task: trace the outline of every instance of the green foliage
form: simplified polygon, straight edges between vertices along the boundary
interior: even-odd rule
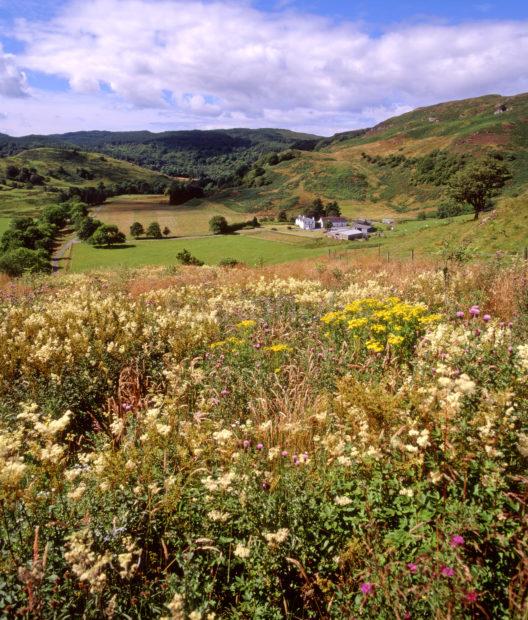
[[[152,238],[156,239],[160,239],[163,237],[162,232],[160,226],[158,222],[151,222],[147,228],[146,232],[146,236]]]
[[[328,165],[318,173],[310,175],[305,180],[304,185],[307,190],[323,195],[336,200],[346,200],[350,199],[361,200],[365,200],[369,185],[366,176],[361,172],[349,166],[339,165]]]
[[[209,222],[209,227],[210,231],[214,234],[227,234],[229,231],[229,226],[227,221],[225,217],[217,215],[213,217]]]
[[[191,254],[186,248],[176,254],[176,258],[178,262],[184,265],[202,266],[204,263]]]
[[[369,280],[354,267],[328,288],[315,279],[261,279],[208,268],[199,276],[180,267],[176,284],[172,277],[142,294],[130,295],[131,287],[146,283],[142,273],[57,278],[50,290],[41,283],[22,299],[1,299],[0,380],[0,540],[0,614],[5,617],[80,618],[127,617],[307,619],[377,618],[493,618],[516,620],[526,615],[524,559],[526,555],[526,459],[528,455],[528,350],[516,320],[511,329],[503,316],[456,316],[455,311],[478,301],[483,309],[498,301],[493,283],[523,278],[525,266],[509,266],[499,273],[460,268],[450,282],[434,269],[397,279],[384,272]]]
[[[88,240],[93,246],[104,246],[109,247],[113,245],[123,244],[126,240],[124,233],[120,232],[117,226],[113,225],[103,224],[99,226]]]
[[[143,226],[140,222],[134,222],[130,227],[130,232],[131,236],[137,239],[138,238],[145,234],[145,232]]]
[[[482,211],[488,208],[492,199],[505,184],[511,176],[507,167],[501,162],[492,157],[487,159],[475,161],[453,177],[450,183],[450,192],[453,199],[462,204],[469,204],[474,210],[476,220]]]
[[[25,247],[19,247],[9,250],[0,255],[0,272],[4,273],[11,277],[19,277],[26,273],[49,273],[51,269],[48,252],[42,249],[32,250]]]

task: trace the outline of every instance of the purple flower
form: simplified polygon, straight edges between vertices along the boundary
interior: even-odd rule
[[[464,318],[465,315],[463,311],[457,311],[456,313],[456,317],[460,319]]]
[[[123,410],[128,412],[129,411],[132,409],[132,405],[129,403],[124,403],[122,406],[122,408]]]
[[[249,448],[250,444],[250,441],[246,439],[246,440],[243,441],[243,446],[245,449]]]
[[[283,457],[287,457],[288,456],[288,452],[287,450],[283,450],[281,453],[282,458]]]
[[[478,305],[473,305],[469,310],[470,315],[474,317],[479,315],[480,313],[480,309]]]
[[[453,577],[455,573],[454,569],[451,567],[446,566],[442,566],[441,571],[442,576],[449,577]]]
[[[455,548],[459,546],[464,545],[464,538],[460,535],[453,535],[451,538],[450,542],[450,546],[454,548]]]
[[[256,449],[259,450],[263,450],[264,446],[262,443],[258,443],[256,446]]]
[[[225,396],[229,395],[230,392],[229,391],[227,388],[225,388],[220,392],[221,396]]]
[[[297,465],[299,464],[299,459],[297,455],[295,453],[292,458],[294,464]]]
[[[482,318],[483,318],[483,321],[488,322],[491,320],[491,316],[489,314],[485,314]]]
[[[302,456],[303,456],[304,463],[305,462],[307,462],[309,457],[308,453],[306,452],[304,452]]]
[[[262,485],[262,489],[266,491],[270,489],[270,483],[267,481],[263,481],[261,487]]]
[[[478,594],[477,592],[473,590],[474,591],[468,591],[465,595],[464,597],[467,602],[472,603],[476,602],[478,598]]]
[[[481,330],[477,328],[475,331],[475,335],[478,336],[481,334]]]
[[[410,562],[406,564],[408,569],[411,573],[415,573],[417,571],[418,567],[416,563]]]
[[[361,584],[360,589],[363,594],[367,596],[373,593],[374,588],[374,584],[370,582],[365,582]]]

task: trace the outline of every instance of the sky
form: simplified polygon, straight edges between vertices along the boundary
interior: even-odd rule
[[[387,118],[424,105],[493,93],[509,95],[528,91],[528,2],[509,0],[406,0],[0,0],[0,132],[15,136],[85,130],[148,130],[209,129],[225,127],[278,127],[324,135],[373,125]]]

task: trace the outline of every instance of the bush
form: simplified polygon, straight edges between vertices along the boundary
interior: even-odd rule
[[[18,277],[26,273],[49,273],[51,269],[49,258],[49,254],[44,250],[32,250],[20,247],[7,252],[0,256],[0,272],[4,273],[12,277]]]
[[[113,245],[123,244],[126,240],[124,233],[120,232],[117,226],[113,225],[101,224],[88,240],[93,246],[104,246],[109,247]]]
[[[190,265],[201,266],[205,264],[201,261],[197,258],[192,255],[187,249],[184,249],[177,254],[176,253],[176,258],[181,264],[186,265]]]
[[[236,259],[232,258],[224,258],[219,261],[218,265],[221,267],[234,267],[242,265],[244,263],[242,263]]]
[[[229,226],[225,217],[217,215],[210,219],[209,223],[209,227],[210,231],[214,234],[229,234],[230,230]]]
[[[134,222],[130,227],[130,235],[136,239],[145,234],[145,232],[142,224],[138,222]]]
[[[160,226],[158,222],[152,222],[148,227],[146,231],[146,236],[152,238],[156,239],[160,239],[163,237],[162,232]]]

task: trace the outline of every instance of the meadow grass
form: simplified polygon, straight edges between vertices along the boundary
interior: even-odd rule
[[[218,264],[223,258],[232,258],[249,265],[254,266],[292,261],[304,258],[315,258],[329,253],[329,248],[325,245],[321,247],[303,247],[288,242],[284,243],[262,239],[257,235],[234,235],[189,239],[140,240],[131,242],[125,246],[108,249],[96,248],[86,244],[76,244],[73,249],[70,269],[74,272],[85,271],[93,269],[117,269],[121,267],[139,267],[147,265],[172,265],[177,264],[176,254],[185,248],[199,259],[210,265]]]
[[[448,264],[448,275],[431,262],[386,263],[375,259],[322,258],[260,268],[178,267],[30,277],[12,282],[0,280],[0,607],[1,617],[70,618],[165,618],[173,620],[247,619],[291,620],[495,618],[521,620],[527,616],[526,460],[528,456],[528,328],[527,263]]]

